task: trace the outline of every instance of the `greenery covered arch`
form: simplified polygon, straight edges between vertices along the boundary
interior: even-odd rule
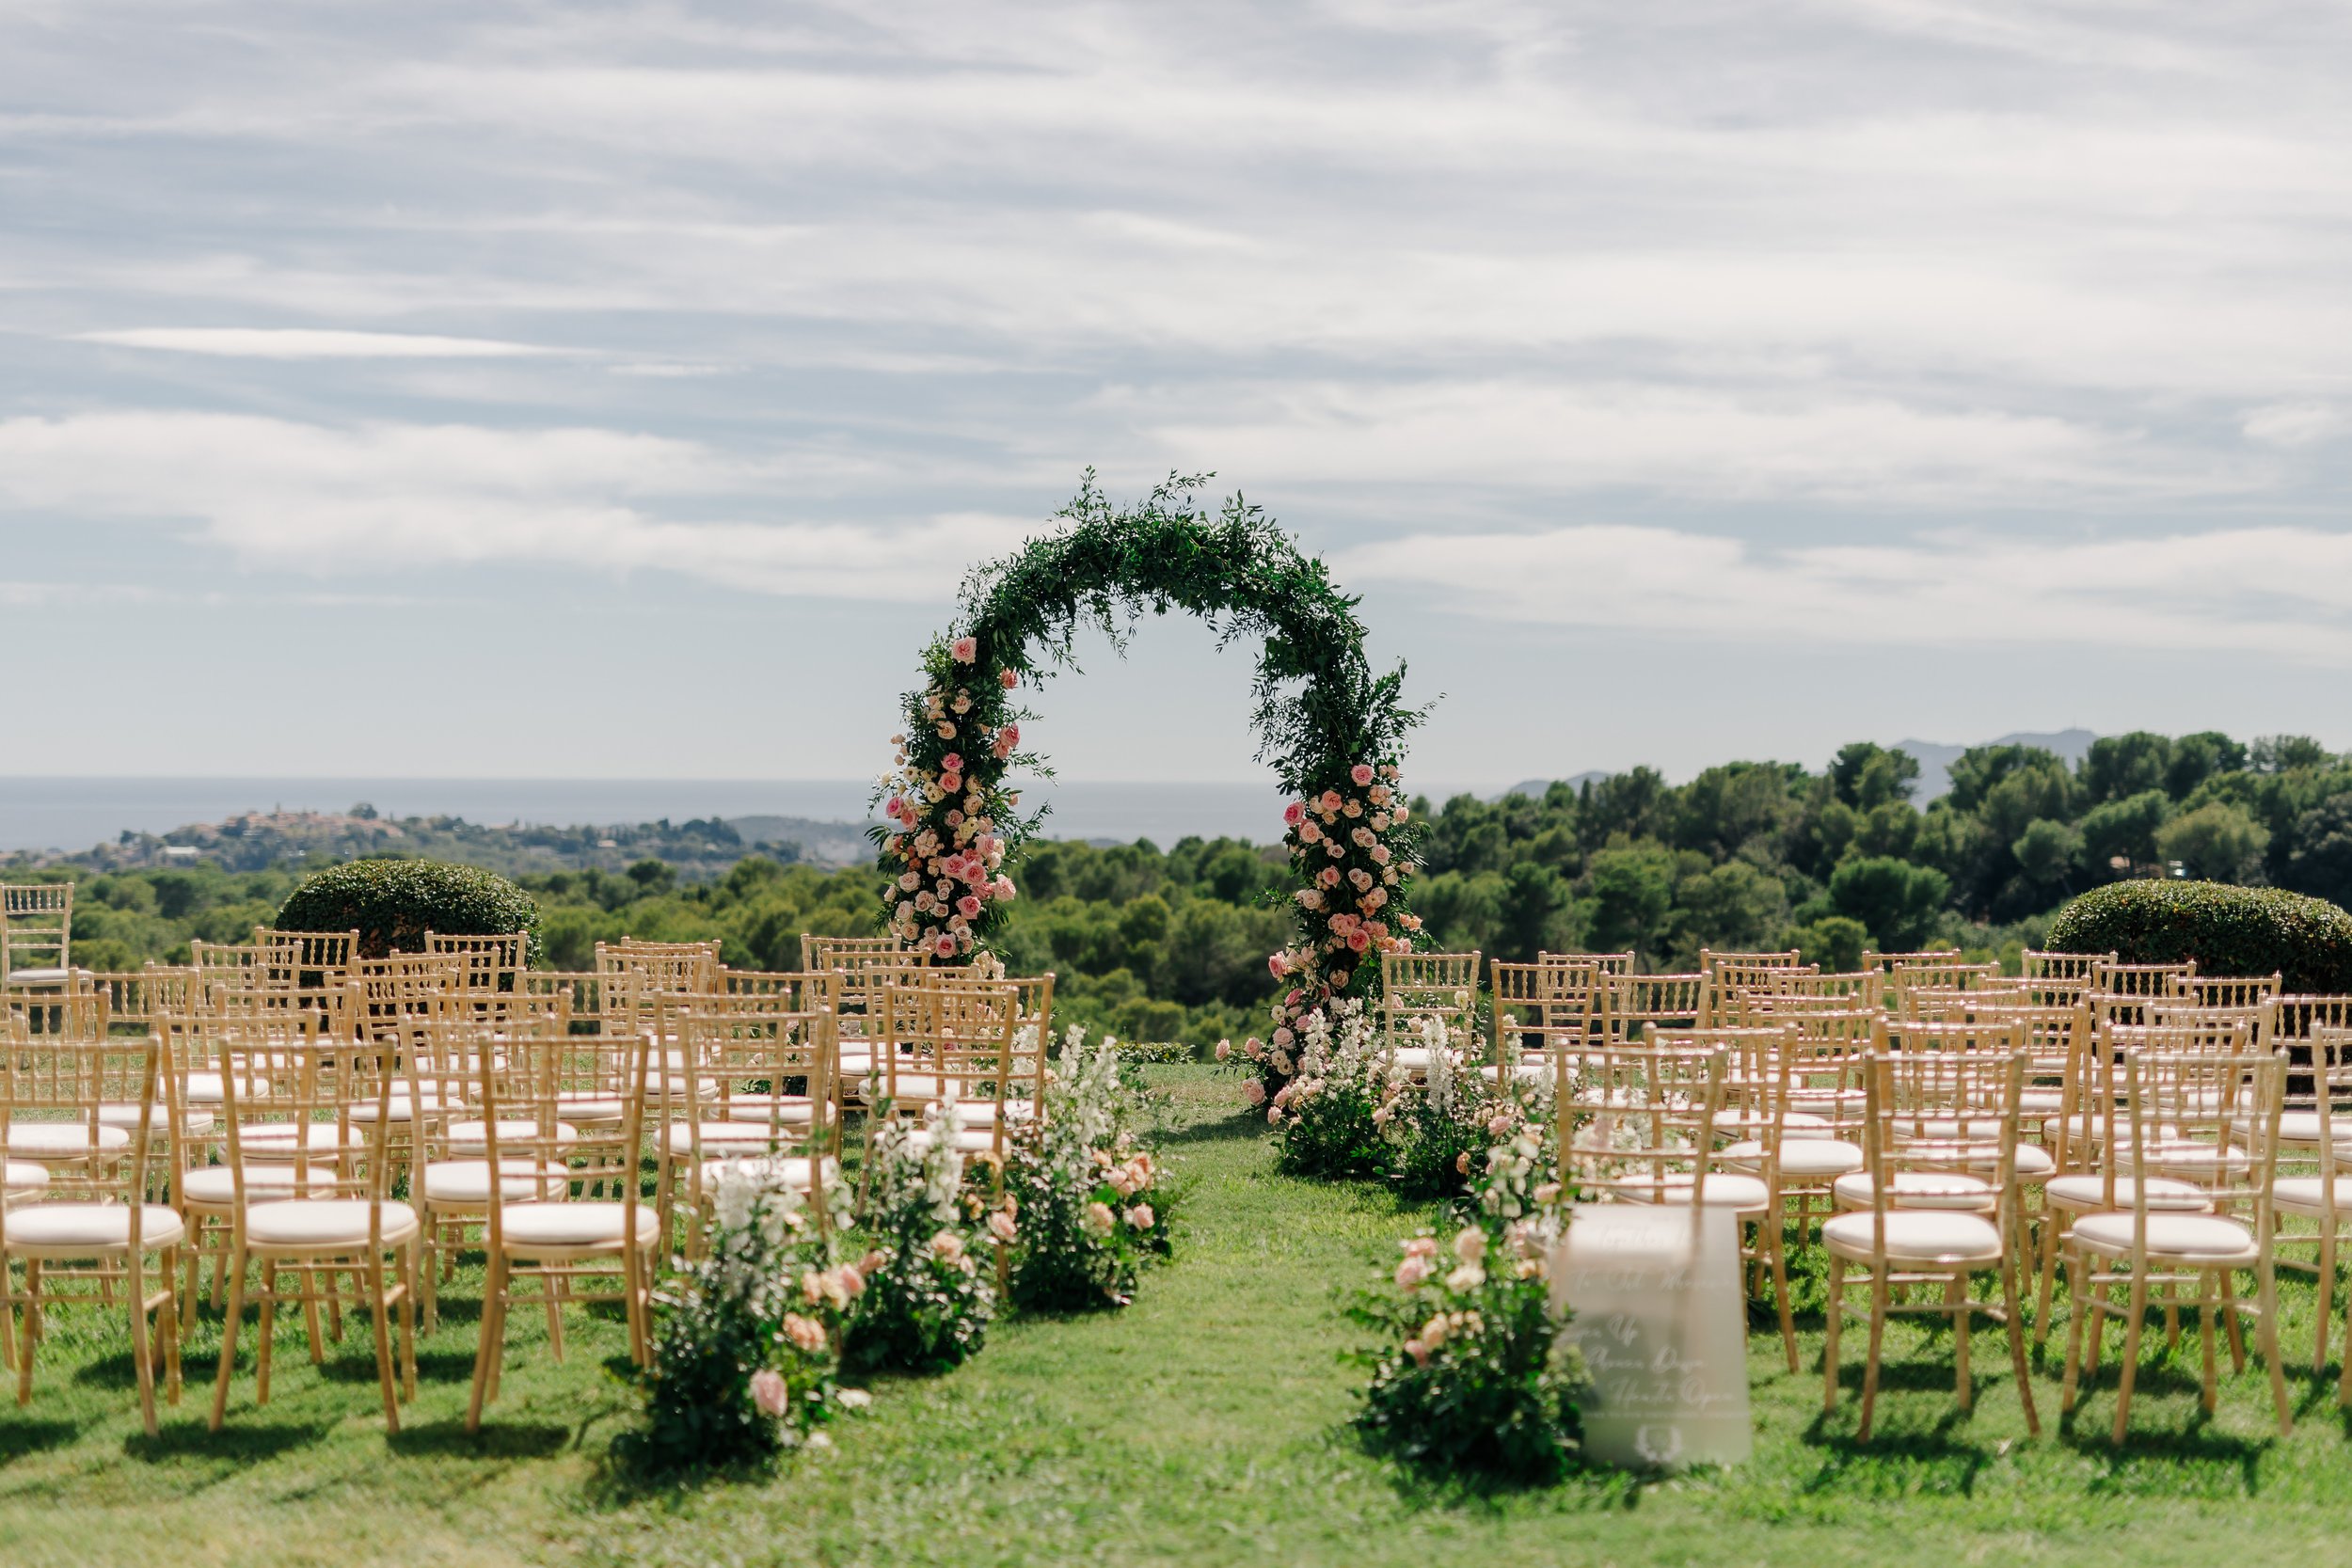
[[[1235,494],[1212,515],[1200,499],[1208,476],[1170,476],[1137,505],[1122,510],[1105,499],[1089,468],[1075,498],[1055,515],[1062,530],[969,574],[956,623],[924,651],[925,687],[908,694],[893,768],[877,795],[886,821],[872,831],[885,873],[884,921],[896,933],[949,962],[990,952],[1016,890],[1009,875],[1044,813],[1024,814],[1007,778],[1016,768],[1052,776],[1041,756],[1023,747],[1021,691],[1073,662],[1073,640],[1081,622],[1098,626],[1120,649],[1143,612],[1181,609],[1209,623],[1222,646],[1247,635],[1262,641],[1254,689],[1259,760],[1271,764],[1289,800],[1283,809],[1299,932],[1292,946],[1268,958],[1273,975],[1292,982],[1276,1009],[1274,1044],[1264,1049],[1270,1072],[1288,1075],[1292,1024],[1332,995],[1367,995],[1377,987],[1377,953],[1411,947],[1420,924],[1406,903],[1419,832],[1398,783],[1405,737],[1424,715],[1401,701],[1405,667],[1376,675],[1367,660],[1356,604],[1271,518]]]

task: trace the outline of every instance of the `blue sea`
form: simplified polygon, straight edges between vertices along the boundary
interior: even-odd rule
[[[600,825],[771,815],[826,821],[865,822],[869,785],[864,781],[536,780],[202,778],[0,778],[0,849],[81,850],[131,832],[157,832],[258,810],[342,812],[364,800],[385,816],[455,816],[479,824]],[[1281,836],[1280,800],[1271,781],[1172,784],[1065,780],[1024,789],[1024,806],[1050,802],[1045,836],[1126,842],[1147,837],[1164,847],[1191,833],[1272,842]],[[1452,790],[1422,786],[1440,800]]]

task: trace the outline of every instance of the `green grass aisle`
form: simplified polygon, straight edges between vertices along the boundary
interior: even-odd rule
[[[977,1362],[946,1378],[878,1386],[873,1413],[837,1427],[834,1451],[787,1463],[771,1480],[644,1495],[614,1481],[600,1458],[628,1402],[603,1367],[623,1345],[617,1323],[571,1316],[569,1364],[551,1366],[538,1322],[516,1317],[505,1394],[478,1441],[460,1428],[472,1340],[471,1284],[423,1349],[421,1400],[399,1438],[383,1437],[363,1336],[349,1338],[321,1373],[285,1332],[273,1405],[257,1413],[244,1372],[224,1435],[204,1433],[201,1380],[152,1444],[138,1433],[122,1328],[74,1314],[47,1345],[32,1408],[0,1407],[0,1561],[31,1565],[149,1561],[508,1563],[1248,1564],[1639,1564],[2277,1561],[2335,1554],[2352,1508],[2352,1445],[2332,1399],[2307,1372],[2310,1288],[2288,1285],[2290,1366],[2300,1427],[2284,1445],[2267,1435],[2260,1369],[2226,1383],[2217,1421],[2196,1418],[2192,1358],[2147,1363],[2128,1449],[2109,1455],[2105,1387],[2092,1396],[2078,1437],[2057,1432],[2056,1360],[2042,1384],[2047,1436],[2026,1445],[2001,1355],[1981,1354],[1977,1416],[1952,1411],[1947,1348],[1905,1326],[1893,1332],[1881,1440],[1867,1453],[1851,1445],[1851,1404],[1821,1422],[1818,1372],[1785,1373],[1772,1337],[1752,1338],[1759,1436],[1756,1459],[1737,1472],[1640,1487],[1607,1478],[1497,1498],[1425,1488],[1358,1451],[1344,1426],[1357,1372],[1335,1359],[1351,1334],[1336,1314],[1332,1287],[1365,1279],[1421,1216],[1375,1191],[1283,1180],[1250,1124],[1226,1117],[1232,1081],[1184,1068],[1154,1070],[1190,1119],[1172,1159],[1193,1181],[1181,1260],[1148,1276],[1132,1310],[1097,1319],[999,1324]],[[189,1351],[192,1376],[207,1379],[218,1341],[208,1325]]]

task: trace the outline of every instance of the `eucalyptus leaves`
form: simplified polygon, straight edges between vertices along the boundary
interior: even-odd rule
[[[1067,526],[967,578],[957,625],[924,652],[925,686],[908,695],[893,764],[875,795],[887,821],[873,833],[889,883],[882,911],[891,930],[946,962],[990,949],[1016,891],[1008,870],[1043,814],[1024,815],[1007,776],[1017,768],[1051,777],[1041,756],[1023,749],[1021,692],[1072,663],[1074,634],[1083,620],[1121,648],[1142,613],[1179,609],[1209,622],[1224,643],[1248,636],[1262,642],[1253,692],[1259,759],[1272,765],[1284,795],[1299,939],[1268,960],[1274,976],[1288,983],[1273,1022],[1278,1038],[1334,995],[1371,996],[1378,988],[1377,952],[1410,946],[1419,924],[1405,905],[1419,833],[1397,783],[1405,736],[1424,715],[1401,700],[1404,667],[1375,676],[1366,657],[1356,603],[1260,509],[1235,495],[1213,515],[1200,499],[1208,476],[1171,475],[1136,506],[1122,510],[1105,499],[1089,469],[1074,499],[1055,515]]]

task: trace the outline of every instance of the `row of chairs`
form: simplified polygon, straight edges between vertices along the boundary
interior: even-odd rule
[[[479,1246],[489,1261],[468,1423],[497,1395],[506,1319],[516,1306],[542,1307],[559,1360],[565,1302],[621,1302],[634,1356],[648,1354],[648,1295],[669,1257],[704,1247],[720,1175],[738,1164],[813,1196],[816,1224],[831,1223],[823,1191],[838,1179],[844,1108],[866,1112],[868,1127],[959,1098],[965,1149],[1001,1156],[1009,1133],[1039,1110],[1053,980],[987,981],[853,951],[839,967],[765,974],[721,966],[715,942],[600,946],[596,972],[563,975],[521,968],[521,946],[477,943],[373,960],[354,957],[339,934],[271,934],[237,954],[209,948],[183,971],[147,970],[135,988],[98,978],[59,990],[8,991],[8,1046],[0,1069],[0,1133],[12,1180],[0,1235],[0,1353],[12,1356],[25,1401],[46,1312],[88,1297],[131,1302],[143,1415],[153,1431],[155,1380],[177,1402],[180,1339],[193,1327],[201,1269],[227,1313],[212,1419],[223,1419],[246,1303],[260,1307],[256,1402],[267,1401],[272,1331],[278,1309],[303,1314],[314,1361],[348,1307],[372,1318],[387,1423],[415,1388],[414,1336],[430,1332],[458,1250]]]
[[[1797,1366],[1786,1249],[1818,1238],[1829,1255],[1834,1304],[1825,1371],[1836,1392],[1836,1330],[1850,1310],[1870,1327],[1863,1434],[1876,1393],[1878,1344],[1889,1311],[1918,1309],[1953,1315],[1965,1399],[1966,1321],[1985,1313],[2008,1326],[2022,1367],[2022,1295],[2041,1274],[2034,1336],[2047,1335],[2054,1274],[2068,1272],[2074,1307],[2065,1399],[2071,1408],[2110,1316],[2125,1327],[2115,1431],[2123,1433],[2138,1338],[2152,1291],[2174,1332],[2184,1308],[2221,1317],[2242,1366],[2241,1317],[2251,1307],[2287,1419],[2275,1338],[2275,1268],[2308,1267],[2320,1280],[2313,1366],[2325,1366],[2336,1253],[2352,1222],[2352,1175],[2336,1176],[2336,1156],[2352,1152],[2352,997],[2281,997],[2277,977],[2201,977],[2191,966],[2122,965],[2110,955],[2028,954],[2025,974],[2009,977],[1949,954],[1893,955],[1850,975],[1825,975],[1788,955],[1724,955],[1662,995],[1618,955],[1562,955],[1527,966],[1496,966],[1491,1071],[1550,1084],[1562,1127],[1562,1177],[1590,1197],[1706,1203],[1739,1214],[1755,1288],[1774,1297],[1791,1370]],[[1409,1071],[1435,1016],[1467,1047],[1473,1020],[1475,957],[1415,954],[1391,966],[1390,1045]],[[2000,1302],[1977,1302],[1964,1278],[1987,1267],[2000,1274]],[[2238,1272],[2257,1279],[2250,1303],[2233,1293]],[[2344,1365],[2352,1369],[2352,1314],[2346,1314]],[[2352,1370],[2338,1395],[2352,1403]]]

